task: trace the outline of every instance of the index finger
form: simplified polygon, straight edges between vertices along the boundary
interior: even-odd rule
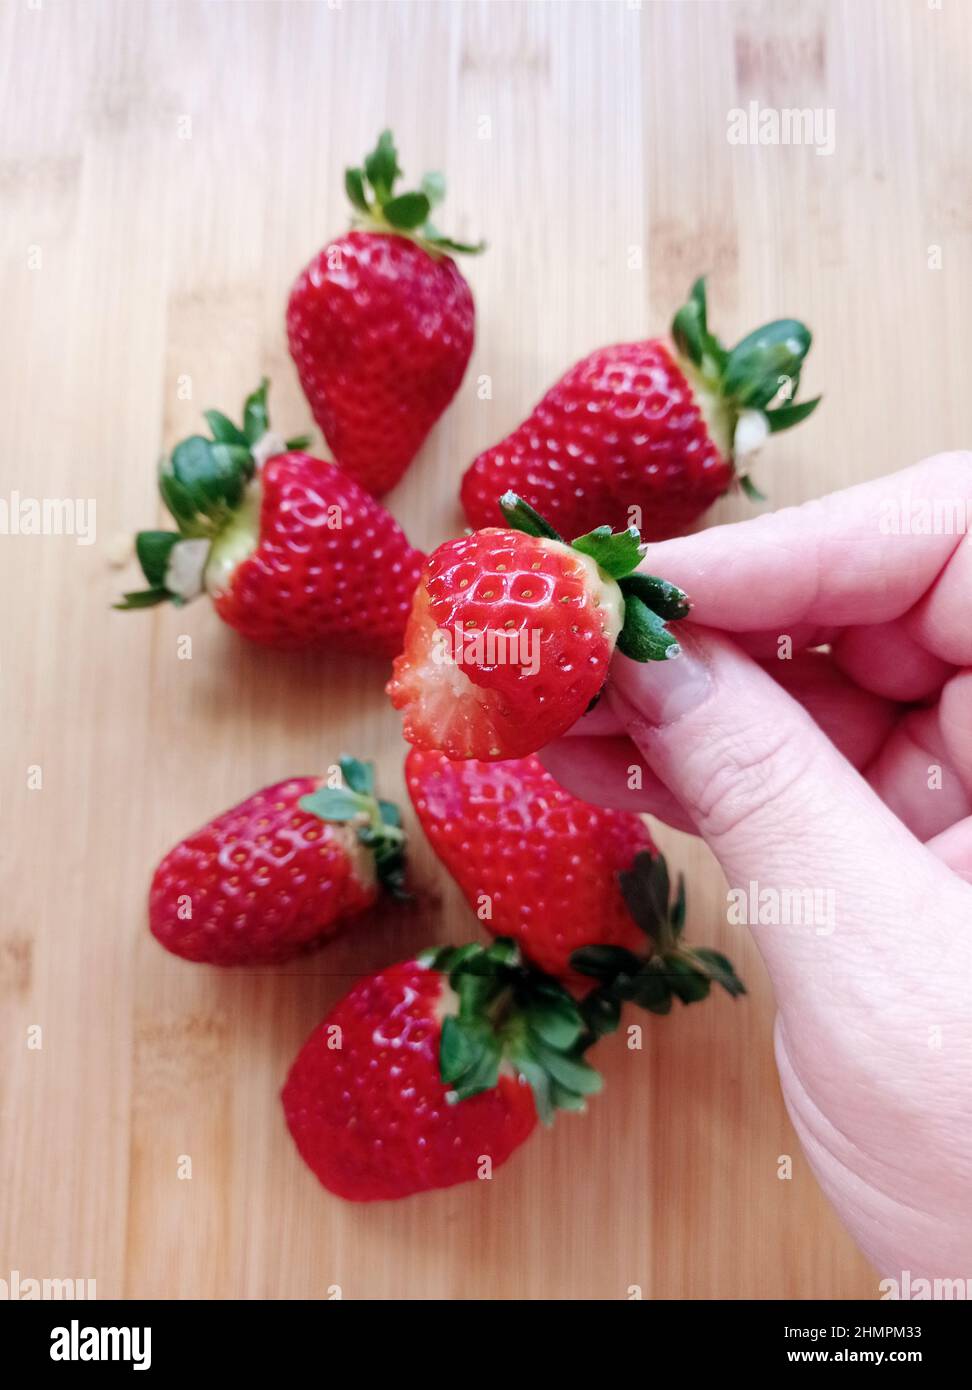
[[[901,472],[747,521],[716,527],[693,535],[649,545],[642,568],[682,587],[692,600],[692,621],[734,632],[780,628],[802,623],[839,626],[888,622],[907,612],[930,588],[962,540],[972,517],[972,453],[939,454]]]

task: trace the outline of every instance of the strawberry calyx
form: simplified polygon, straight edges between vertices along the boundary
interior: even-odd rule
[[[630,1001],[656,1014],[668,1014],[676,997],[685,1005],[705,999],[715,983],[735,998],[747,992],[728,958],[713,949],[687,946],[683,940],[686,901],[684,879],[680,874],[673,895],[665,856],[644,851],[636,855],[631,867],[618,875],[621,892],[634,920],[650,939],[651,947],[643,956],[619,946],[595,945],[580,948],[571,954],[571,968],[601,983],[580,1005],[589,1029],[599,1035],[617,1026],[622,1003]]]
[[[259,467],[274,454],[307,448],[309,435],[284,440],[270,430],[267,402],[269,383],[265,377],[244,403],[241,427],[215,409],[204,412],[212,436],[194,435],[180,442],[159,466],[159,492],[178,529],[141,531],[135,537],[136,554],[149,588],[125,594],[115,607],[122,610],[148,607],[167,601],[180,606],[203,591],[208,568],[215,560],[228,569],[255,547],[259,523]]]
[[[583,1053],[595,1040],[576,1001],[559,982],[526,963],[515,941],[499,937],[487,947],[474,942],[464,946],[432,948],[418,957],[420,963],[446,976],[459,1004],[456,1012],[447,1013],[442,1022],[440,1046],[440,1074],[453,1104],[495,1087],[503,1067],[512,1071],[531,1087],[539,1117],[545,1125],[551,1123],[557,1109],[584,1110],[586,1097],[602,1090],[602,1076],[584,1059]]]
[[[336,786],[326,782],[298,801],[300,808],[326,822],[353,825],[359,841],[373,856],[378,880],[390,895],[399,900],[407,900],[409,896],[405,889],[405,834],[399,809],[394,803],[377,798],[375,792],[374,764],[343,755],[339,760],[340,780]]]
[[[432,209],[443,201],[445,194],[445,180],[439,172],[425,173],[419,190],[395,193],[395,185],[402,172],[398,165],[398,155],[391,132],[387,129],[380,134],[376,147],[365,159],[362,166],[345,170],[345,189],[356,212],[353,225],[362,229],[406,236],[435,257],[448,253],[479,254],[485,249],[486,242],[466,243],[441,234],[430,220]]]
[[[623,654],[640,662],[676,658],[680,651],[678,642],[666,623],[684,618],[690,610],[689,598],[680,588],[660,578],[636,570],[647,550],[636,527],[612,533],[610,526],[602,526],[569,542],[570,547],[594,559],[603,576],[618,583],[624,602],[624,619],[616,644]],[[511,528],[539,538],[568,544],[546,520],[514,492],[506,492],[499,500],[499,507]]]
[[[725,435],[728,455],[736,468],[740,486],[752,500],[765,500],[745,473],[746,463],[769,435],[787,430],[807,418],[816,408],[822,397],[796,403],[802,368],[813,337],[805,324],[793,319],[776,320],[751,332],[730,350],[708,329],[705,280],[702,276],[692,286],[687,302],[677,311],[670,329],[683,366],[716,422],[714,433]]]

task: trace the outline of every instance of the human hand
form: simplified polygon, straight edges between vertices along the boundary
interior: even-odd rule
[[[845,1224],[882,1274],[948,1278],[972,1276],[972,672],[972,539],[964,532],[972,513],[972,454],[952,454],[796,508],[651,546],[643,567],[683,587],[693,600],[692,622],[677,660],[647,668],[617,655],[600,705],[540,756],[568,789],[595,802],[653,814],[706,840],[734,890],[809,891],[808,901],[832,905],[832,919],[795,925],[750,922],[779,1003],[775,1047],[786,1104],[814,1172]]]

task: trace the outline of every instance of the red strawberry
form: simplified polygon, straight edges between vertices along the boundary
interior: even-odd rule
[[[570,969],[570,953],[584,946],[611,944],[639,950],[645,940],[624,902],[617,879],[618,871],[630,868],[638,852],[657,853],[645,821],[638,815],[594,806],[571,795],[556,782],[535,757],[503,762],[451,761],[442,754],[412,748],[406,760],[406,778],[411,799],[431,846],[461,887],[470,905],[492,934],[513,938],[540,969],[576,984],[579,978]]]
[[[657,1012],[668,1012],[673,995],[687,1003],[705,997],[713,979],[734,995],[745,992],[727,959],[712,950],[687,948],[680,940],[684,919],[684,886],[681,879],[671,908],[667,868],[641,816],[585,803],[559,786],[535,757],[502,763],[452,762],[441,754],[412,749],[405,763],[408,791],[427,837],[485,927],[496,936],[512,938],[531,961],[581,995],[600,982],[596,995],[585,1000],[584,1011],[592,1028],[602,1011],[629,999]],[[653,947],[646,953],[645,933],[652,937]]]
[[[292,288],[287,311],[289,348],[311,409],[339,464],[376,496],[394,487],[460,386],[474,341],[474,303],[467,283],[446,251],[477,252],[483,247],[461,244],[440,235],[428,220],[432,206],[445,195],[441,175],[426,175],[420,192],[393,194],[400,171],[390,132],[386,131],[362,168],[347,170],[345,187],[356,210],[355,229],[327,245],[302,272]]]
[[[396,807],[374,799],[372,768],[347,757],[339,763],[344,780],[301,777],[267,787],[221,815],[174,847],[157,867],[151,887],[149,909],[150,930],[167,950],[187,959],[221,966],[284,961],[334,936],[343,922],[372,906],[382,886],[401,896],[404,839]]]
[[[605,522],[619,529],[634,523],[646,539],[660,539],[682,532],[737,480],[755,500],[761,497],[743,470],[748,458],[766,437],[799,423],[815,409],[820,397],[794,405],[803,363],[811,342],[810,330],[795,320],[779,320],[753,332],[729,352],[707,328],[704,280],[700,279],[674,320],[671,341],[656,339],[601,348],[577,364],[548,391],[528,419],[503,441],[480,455],[465,473],[460,498],[474,528],[498,522],[497,497],[513,489],[568,536]]]
[[[583,1060],[582,1052],[592,1041],[577,1006],[556,983],[521,965],[513,943],[499,941],[488,947],[440,948],[364,979],[337,1005],[307,1041],[291,1068],[282,1095],[287,1122],[301,1155],[325,1187],[343,1198],[360,1201],[398,1198],[491,1175],[532,1132],[538,1113],[548,1121],[556,1108],[582,1109],[585,1096],[600,1089],[600,1076]]]
[[[527,755],[563,733],[582,715],[602,688],[615,645],[638,661],[676,656],[679,648],[664,622],[682,617],[688,610],[685,594],[660,579],[632,572],[644,553],[636,530],[613,534],[605,526],[566,545],[545,521],[511,493],[500,501],[512,529],[489,529],[443,544],[429,558],[415,596],[402,655],[397,658],[387,693],[402,712],[405,737],[419,747],[442,750],[451,758],[503,759]]]
[[[193,436],[178,445],[159,473],[160,492],[179,530],[139,532],[135,548],[150,589],[125,595],[118,608],[142,608],[168,600],[180,604],[207,590],[222,620],[248,638],[274,648],[330,647],[333,651],[391,657],[401,649],[406,620],[424,556],[411,547],[393,517],[339,468],[302,452],[307,440],[283,441],[268,430],[265,381],[247,400],[242,430],[215,410],[206,413],[214,438]]]

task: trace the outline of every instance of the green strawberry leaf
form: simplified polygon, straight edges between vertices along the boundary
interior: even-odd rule
[[[780,377],[797,378],[812,341],[810,330],[803,324],[793,319],[782,319],[762,326],[743,338],[729,354],[721,379],[720,388],[722,393],[737,405],[757,409],[767,404],[780,391]]]
[[[737,476],[740,488],[746,497],[753,503],[760,503],[767,500],[766,496],[760,490],[753,481],[749,474],[741,474]]]
[[[137,533],[135,545],[137,557],[144,575],[152,589],[166,592],[164,583],[172,550],[175,545],[184,538],[178,532],[156,531],[145,531]]]
[[[486,1047],[478,1064],[465,1074],[455,1086],[457,1099],[464,1100],[476,1095],[493,1089],[497,1084],[502,1057],[499,1045],[494,1042]]]
[[[324,786],[301,798],[298,804],[302,809],[324,821],[333,822],[346,822],[368,812],[368,800],[348,788],[332,788]]]
[[[625,972],[633,973],[639,968],[640,958],[632,952],[622,947],[607,945],[590,945],[578,949],[572,952],[570,958],[571,968],[581,974],[605,981],[613,981],[618,974]]]
[[[506,966],[510,967],[522,964],[521,954],[518,945],[510,938],[500,937],[495,939],[485,951],[486,958],[496,966],[501,967]],[[558,987],[554,981],[554,988]]]
[[[532,1035],[526,1044],[533,1057],[542,1065],[553,1080],[570,1091],[583,1095],[596,1094],[603,1088],[603,1080],[599,1073],[580,1057],[572,1057],[556,1050]]]
[[[583,1020],[573,1000],[565,993],[561,999],[545,998],[539,999],[527,1008],[524,1016],[529,1027],[540,1040],[557,1049],[564,1050],[572,1047],[580,1038],[584,1030]]]
[[[637,567],[644,555],[646,547],[642,544],[637,528],[632,527],[624,531],[612,532],[610,526],[601,526],[590,532],[574,539],[571,543],[573,548],[592,557],[604,573],[616,580],[628,575]]]
[[[617,647],[623,654],[636,661],[643,662],[677,657],[679,650],[678,641],[666,628],[664,619],[650,609],[633,591],[624,598],[624,623],[618,638]]]
[[[203,415],[210,427],[214,440],[218,442],[240,446],[249,452],[249,443],[246,436],[241,429],[237,426],[224,414],[216,410],[206,410]]]
[[[707,320],[706,290],[704,277],[699,277],[692,286],[688,300],[676,314],[671,327],[672,335],[679,352],[697,367],[708,380],[713,381],[718,379],[725,365],[728,355],[718,338],[709,331]]]
[[[686,616],[690,610],[690,603],[687,595],[680,588],[660,578],[641,572],[633,572],[619,579],[619,585],[625,598],[630,594],[636,595],[647,607],[667,621],[678,620]]]
[[[603,987],[591,991],[581,1003],[579,1007],[586,1026],[595,1041],[615,1031],[620,1023],[622,1007],[621,1002],[609,989]]]
[[[551,1102],[555,1108],[579,1112],[584,1112],[586,1108],[585,1095],[571,1091],[553,1079],[550,1086]]]
[[[444,176],[438,172],[433,171],[425,173],[421,182],[421,191],[425,196],[431,208],[436,206],[444,200],[446,188]]]
[[[747,993],[745,986],[736,973],[734,968],[726,956],[712,948],[695,947],[689,953],[694,960],[701,964],[709,978],[723,988],[733,997],[738,997]]]
[[[684,1004],[699,1002],[708,997],[711,985],[707,976],[694,968],[690,962],[678,957],[669,956],[664,959],[664,965],[668,987]]]
[[[345,781],[350,789],[365,796],[372,796],[374,791],[374,765],[369,762],[364,762],[349,756],[339,758],[339,766]]]
[[[370,205],[366,193],[364,183],[364,172],[360,167],[345,169],[345,189],[351,202],[356,209],[366,213],[370,211]]]
[[[403,825],[401,813],[396,804],[386,800],[378,799],[378,805],[382,821],[385,825],[399,828]]]
[[[562,541],[562,537],[556,531],[544,518],[514,492],[510,491],[503,494],[498,501],[498,505],[504,517],[512,528],[526,534],[541,538]]]
[[[544,1126],[549,1126],[554,1119],[557,1107],[553,1097],[553,1081],[545,1068],[522,1049],[514,1055],[513,1062],[517,1070],[531,1087],[538,1116]]]
[[[441,235],[427,223],[422,235],[422,240],[438,250],[460,254],[480,254],[486,250],[487,243],[484,239],[476,243],[463,242],[447,236]]]
[[[671,989],[668,981],[660,970],[661,960],[655,956],[642,970],[632,982],[627,996],[630,1001],[651,1012],[664,1016],[670,1012],[672,1001]]]
[[[810,416],[823,398],[819,396],[807,401],[777,406],[766,411],[765,416],[771,434],[781,432],[794,426]]]
[[[450,1015],[443,1020],[440,1043],[440,1075],[444,1084],[451,1085],[480,1063],[485,1052],[483,1040],[457,1017]]]
[[[304,434],[288,438],[285,442],[285,447],[288,452],[302,452],[306,450],[312,442],[312,435],[308,434]]]
[[[268,378],[263,378],[258,388],[248,396],[244,405],[244,420],[243,431],[248,442],[252,447],[265,434],[269,426],[267,399],[269,384]]]
[[[424,193],[416,192],[408,192],[400,195],[385,203],[383,210],[384,217],[394,228],[409,231],[414,230],[422,225],[428,216],[430,208],[428,199]]]
[[[112,605],[113,608],[122,611],[148,608],[167,601],[179,602],[167,589],[156,587],[147,590],[130,592],[123,594],[122,599]]]
[[[663,855],[642,851],[636,855],[629,869],[618,872],[618,882],[627,908],[638,927],[663,948],[667,948],[669,909],[670,879],[666,861]]]
[[[683,932],[686,916],[686,892],[684,875],[680,873],[677,880],[676,894],[669,910],[669,921],[673,938],[677,941]]]
[[[401,172],[398,166],[397,153],[390,130],[385,130],[380,134],[376,147],[366,158],[364,166],[365,173],[380,206],[384,205],[390,197],[395,182]]]
[[[453,987],[458,995],[460,1007],[459,1017],[464,1020],[473,1020],[481,1014],[491,1000],[496,997],[502,988],[502,981],[490,976],[463,972],[459,972]]]

